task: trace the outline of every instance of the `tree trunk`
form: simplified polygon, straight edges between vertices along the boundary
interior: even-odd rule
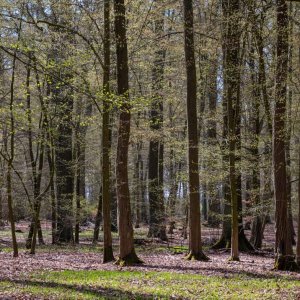
[[[207,260],[209,258],[202,252],[201,231],[200,197],[199,192],[200,183],[199,178],[198,135],[197,108],[197,87],[196,70],[194,48],[193,2],[189,0],[184,0],[183,4],[184,6],[184,24],[185,56],[187,80],[187,111],[188,133],[188,162],[189,194],[189,253],[186,259]]]
[[[239,81],[240,76],[239,65],[239,34],[238,30],[239,18],[239,0],[230,0],[223,5],[224,14],[227,24],[225,39],[226,39],[225,50],[224,56],[225,56],[224,76],[227,84],[224,88],[227,99],[228,124],[229,152],[229,178],[231,202],[231,231],[231,260],[238,261],[239,257],[238,234],[239,230],[238,221],[238,196],[237,191],[236,156],[236,127],[237,125],[239,105],[238,100]]]
[[[120,243],[120,252],[118,264],[124,265],[135,263],[141,263],[141,260],[137,256],[134,249],[133,230],[131,215],[130,198],[128,176],[128,152],[130,132],[130,122],[131,116],[130,112],[129,91],[128,55],[126,31],[126,17],[124,0],[114,0],[115,22],[116,47],[117,57],[117,79],[118,93],[121,103],[119,119],[118,138],[116,168],[117,189],[118,211],[118,220]]]
[[[72,136],[72,120],[73,100],[73,96],[70,91],[63,93],[63,90],[52,89],[53,97],[55,102],[58,106],[60,117],[58,128],[58,132],[59,134],[55,142],[56,168],[57,205],[57,242],[74,242],[73,229],[73,203],[74,181],[73,169]],[[61,89],[67,89],[70,87],[64,87],[62,82],[61,84]]]
[[[155,139],[150,141],[149,152],[149,199],[149,228],[148,237],[154,237],[159,238],[162,240],[167,240],[165,218],[164,196],[163,177],[163,159],[164,149],[163,142],[161,137],[156,137]],[[152,72],[152,84],[153,96],[150,114],[150,128],[158,134],[161,134],[163,121],[163,103],[161,94],[163,86],[164,64],[166,51],[164,49],[155,50],[154,61],[154,66]],[[155,33],[159,38],[164,32],[164,15],[162,12],[159,17],[155,21]]]
[[[30,80],[31,74],[31,67],[32,61],[36,69],[34,54],[30,53],[27,67],[26,86],[27,110],[28,132],[28,147],[32,174],[33,188],[34,199],[33,200],[33,209],[32,213],[33,215],[27,240],[26,241],[26,249],[32,249],[32,244],[37,242],[32,240],[35,235],[35,226],[38,234],[39,244],[45,244],[43,237],[42,230],[39,218],[39,213],[41,204],[41,200],[39,196],[41,191],[41,184],[43,167],[44,163],[45,137],[45,130],[48,125],[48,120],[42,96],[40,87],[40,83],[38,74],[36,70],[36,84],[39,92],[39,96],[42,109],[42,114],[40,119],[39,124],[42,124],[41,129],[41,134],[40,139],[37,145],[38,149],[37,152],[40,156],[34,157],[32,130],[32,121],[31,98]],[[35,251],[34,248],[32,255]]]
[[[217,143],[217,124],[215,118],[216,118],[216,114],[218,95],[218,88],[217,84],[218,76],[218,59],[214,57],[211,66],[211,78],[208,89],[208,98],[209,120],[207,126],[208,126],[207,133],[207,140],[208,144],[213,152],[215,148]],[[219,218],[220,212],[221,214],[220,208],[220,204],[219,200],[217,196],[216,187],[216,183],[209,183],[207,190],[209,199],[208,200],[208,217],[207,221],[208,225],[212,227],[217,227],[220,223]],[[208,170],[214,172],[214,165],[215,161],[212,161],[212,163],[208,163]]]
[[[276,234],[275,251],[276,255],[275,262],[275,269],[282,270],[293,270],[297,268],[293,254],[291,235],[289,231],[290,228],[288,224],[288,194],[286,180],[287,180],[286,163],[285,131],[286,105],[287,80],[288,62],[288,15],[287,4],[285,0],[277,0],[277,56],[276,75],[275,98],[275,103],[273,123],[273,164],[275,197],[276,205],[275,211],[276,229]]]
[[[110,127],[109,122],[110,116],[109,109],[109,105],[105,97],[109,96],[110,90],[110,0],[105,0],[104,3],[104,61],[103,84],[104,97],[102,129],[102,199],[103,230],[103,245],[104,249],[103,256],[103,263],[114,261],[114,258],[112,246],[111,225],[111,212],[110,189],[110,151],[111,147],[110,136]]]
[[[100,188],[98,199],[97,211],[95,219],[95,225],[93,235],[93,243],[96,244],[99,239],[100,228],[103,217],[103,183]],[[103,169],[103,166],[102,167]],[[102,171],[103,173],[103,170]],[[103,174],[102,175],[103,177]],[[102,179],[103,181],[103,178]]]

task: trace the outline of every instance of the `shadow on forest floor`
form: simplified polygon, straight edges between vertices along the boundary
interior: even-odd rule
[[[265,271],[268,273],[264,274],[254,271],[249,271],[238,269],[232,269],[224,267],[208,266],[202,266],[198,268],[199,272],[199,276],[203,272],[213,276],[223,277],[229,279],[235,276],[244,276],[255,279],[279,279],[284,278],[285,280],[292,281],[299,280],[299,277],[291,275],[290,273],[283,272],[277,273],[271,269]],[[133,266],[138,270],[140,268],[151,270],[158,270],[169,271],[179,271],[184,272],[195,271],[195,267],[179,266],[178,267],[174,266],[147,264],[146,263],[141,265],[137,265]],[[300,272],[293,272],[292,274],[299,274]]]
[[[141,293],[134,293],[122,290],[121,289],[107,288],[99,286],[95,287],[87,286],[81,286],[73,284],[69,284],[61,283],[40,281],[36,280],[22,279],[2,279],[0,276],[0,282],[5,281],[12,284],[21,285],[25,287],[36,287],[41,288],[41,293],[43,292],[42,288],[46,288],[61,289],[68,291],[77,292],[85,294],[92,296],[101,297],[105,297],[105,299],[155,299],[158,295],[147,294]],[[167,299],[173,299],[172,297]],[[20,290],[17,291],[20,292]]]

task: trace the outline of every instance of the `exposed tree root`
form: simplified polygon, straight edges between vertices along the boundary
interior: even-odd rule
[[[119,257],[115,263],[116,265],[123,266],[128,266],[137,264],[141,264],[144,262],[141,259],[140,260],[134,251],[133,252],[129,254],[124,257]]]
[[[210,260],[209,257],[208,257],[201,251],[197,253],[195,253],[191,251],[190,251],[188,255],[184,258],[187,260],[191,260],[204,261],[208,261]]]
[[[103,263],[106,263],[110,262],[115,261],[115,258],[114,258],[112,246],[104,248],[103,255]]]
[[[287,271],[299,271],[300,269],[299,265],[297,264],[295,260],[295,256],[289,255],[280,255],[276,257],[275,261],[274,270]]]

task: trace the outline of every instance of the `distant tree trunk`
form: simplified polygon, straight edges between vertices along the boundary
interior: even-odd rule
[[[6,189],[8,208],[8,215],[9,221],[11,225],[11,230],[13,250],[13,257],[18,257],[18,246],[16,237],[14,212],[13,203],[12,177],[13,164],[15,153],[15,129],[14,106],[14,99],[15,77],[16,66],[17,52],[17,48],[15,49],[12,64],[12,72],[10,86],[10,91],[9,114],[9,135],[8,132],[4,139],[4,144],[7,155],[8,156],[7,161],[6,184]],[[19,32],[18,39],[21,37]],[[21,22],[20,24],[20,30],[21,28]]]
[[[164,149],[163,142],[161,137],[157,137],[150,141],[149,150],[149,174],[148,172],[149,179],[149,229],[148,236],[159,238],[162,240],[167,240],[165,218],[164,196],[163,177],[163,159]],[[162,94],[165,56],[166,51],[164,49],[155,50],[154,61],[154,66],[152,72],[152,82],[153,98],[150,113],[150,128],[159,134],[161,133],[163,121],[163,109]],[[154,24],[155,28],[155,34],[160,37],[164,32],[164,15],[162,12],[159,18],[156,19]]]
[[[141,182],[142,194],[141,213],[141,219],[145,224],[149,224],[149,208],[147,196],[148,194],[147,187],[148,171],[147,165],[146,163],[143,167],[143,174],[141,174]]]
[[[231,246],[231,260],[239,260],[239,250],[246,251],[253,249],[247,240],[244,234],[240,211],[241,214],[241,180],[236,167],[236,162],[239,156],[236,155],[236,149],[240,142],[239,121],[240,116],[239,109],[240,103],[239,99],[240,87],[240,64],[239,60],[240,52],[240,42],[238,26],[239,22],[239,0],[231,0],[223,3],[223,13],[225,21],[223,35],[223,54],[224,82],[223,119],[224,123],[223,134],[223,143],[222,147],[223,155],[223,163],[226,168],[229,164],[229,181],[225,180],[223,187],[224,189],[224,214],[222,234],[218,242],[212,248],[214,249],[227,248]],[[229,217],[230,213],[229,199],[231,199],[231,223]],[[228,139],[228,146],[225,144]]]
[[[277,56],[276,75],[275,98],[275,103],[273,125],[273,147],[274,183],[276,207],[275,209],[276,231],[275,254],[276,252],[275,265],[275,269],[282,270],[293,270],[297,268],[293,254],[291,235],[289,231],[290,228],[288,224],[288,194],[286,183],[287,178],[286,167],[285,127],[286,111],[287,76],[288,66],[288,15],[287,4],[285,0],[277,0]]]
[[[175,229],[175,217],[176,203],[178,190],[178,186],[179,182],[178,181],[177,174],[180,173],[181,166],[181,162],[177,163],[175,161],[174,155],[174,151],[171,147],[170,154],[170,162],[169,171],[170,177],[169,181],[170,183],[170,187],[168,201],[168,206],[169,224],[169,228],[168,233],[170,234],[174,234],[173,230]]]
[[[262,13],[259,22],[256,19],[253,24],[255,29],[254,32],[257,47],[258,51],[259,69],[258,76],[258,81],[260,88],[264,106],[264,110],[266,118],[266,123],[270,138],[266,143],[265,150],[269,164],[269,169],[272,170],[272,154],[271,156],[272,148],[271,142],[273,133],[272,130],[272,120],[270,104],[267,88],[267,82],[266,67],[264,49],[263,37],[262,33],[264,24],[264,13]],[[262,232],[261,235],[263,236],[264,229],[266,224],[271,222],[269,205],[267,199],[263,199],[262,203],[267,209],[262,216],[263,220]],[[272,194],[271,188],[273,183],[272,180],[272,176],[266,175],[266,180],[268,180],[266,192],[268,194]],[[258,28],[257,24],[261,23]]]
[[[227,24],[226,37],[227,42],[225,46],[225,57],[224,76],[227,84],[224,88],[227,99],[228,124],[229,162],[229,181],[230,185],[231,207],[231,260],[239,261],[238,218],[238,202],[237,187],[236,164],[236,128],[238,115],[237,112],[239,109],[238,96],[240,71],[239,70],[239,43],[238,21],[240,17],[239,14],[239,0],[230,0],[223,4],[223,9]]]
[[[60,117],[58,127],[58,136],[55,141],[56,171],[57,204],[57,242],[74,242],[73,227],[73,197],[74,185],[73,164],[72,141],[72,122],[73,100],[72,92],[62,83],[60,83],[61,90],[57,90],[54,85],[53,88],[52,93],[54,101],[58,107]]]
[[[235,108],[235,135],[236,147],[237,151],[235,156],[236,172],[236,192],[237,200],[238,222],[238,249],[245,252],[254,250],[254,247],[250,243],[247,238],[244,231],[243,218],[242,192],[242,183],[241,160],[241,154],[242,150],[241,145],[241,126],[242,128],[241,119],[241,112],[240,114],[241,106],[240,99],[241,95],[240,86],[241,86],[240,79],[240,73],[238,69],[239,74],[238,75],[237,92]]]
[[[36,82],[39,93],[40,103],[41,101],[42,113],[41,118],[39,124],[41,124],[41,133],[39,141],[37,145],[39,157],[34,157],[34,149],[32,127],[32,121],[31,98],[30,80],[31,74],[31,65],[33,61],[35,65],[34,53],[30,53],[27,67],[26,86],[27,109],[28,133],[28,148],[30,160],[31,172],[32,170],[33,190],[34,197],[33,204],[33,209],[32,213],[33,215],[27,240],[26,241],[26,248],[31,250],[32,245],[35,227],[37,227],[38,238],[40,244],[45,244],[43,238],[40,220],[39,219],[39,215],[41,204],[41,200],[39,196],[41,191],[41,184],[43,167],[44,163],[45,141],[45,130],[48,125],[48,121],[42,96],[40,87],[40,83],[38,74],[36,71]]]
[[[102,129],[102,199],[103,230],[103,238],[104,246],[103,259],[103,263],[114,261],[114,258],[112,246],[111,223],[111,212],[110,189],[110,148],[111,150],[109,119],[110,117],[108,100],[104,99],[104,106]],[[105,0],[104,3],[104,61],[103,84],[104,97],[109,96],[110,90],[110,0]]]
[[[79,130],[80,132],[79,123],[76,129],[74,134],[75,138],[75,143],[73,151],[74,153],[74,161],[76,165],[76,169],[74,173],[75,195],[75,205],[76,209],[75,216],[75,225],[74,240],[75,244],[79,244],[80,223],[81,203],[80,187],[81,179],[81,166],[80,164],[81,160],[80,158],[81,154],[80,135]]]
[[[54,186],[55,181],[53,180],[52,180],[50,188],[50,193],[51,211],[51,215],[52,223],[51,221],[52,240],[52,244],[56,244],[57,242],[56,237],[57,239],[57,205],[55,191],[55,184]],[[51,152],[49,145],[47,145],[47,159],[49,167],[49,169],[55,168],[54,167],[54,157],[52,157]]]
[[[77,104],[76,112],[78,119],[75,129],[74,138],[74,147],[73,151],[74,155],[75,170],[74,173],[75,195],[76,212],[75,213],[75,243],[78,244],[79,242],[80,225],[81,219],[82,201],[85,200],[85,188],[86,168],[86,164],[85,160],[86,154],[86,142],[87,126],[81,124],[81,120],[80,115],[84,105],[79,100]],[[88,103],[85,109],[84,118],[90,118],[92,114],[92,107],[91,103]]]
[[[226,176],[223,181],[222,188],[223,186],[223,214],[222,227],[222,231],[221,235],[219,239],[212,247],[212,249],[216,249],[229,248],[231,247],[231,231],[230,208],[230,191],[229,187],[228,176]],[[228,173],[228,155],[227,146],[228,132],[228,128],[227,124],[228,124],[227,102],[227,98],[224,93],[222,102],[223,112],[223,123],[222,142],[221,146],[222,154],[222,168]],[[226,41],[225,36],[223,36],[223,53],[225,53],[225,45]],[[225,67],[225,55],[223,55],[223,70]],[[224,88],[227,84],[227,79],[224,75]]]
[[[258,83],[256,78],[255,69],[254,52],[254,48],[251,49],[249,62],[251,74],[251,80],[253,88],[252,93],[253,102],[252,105],[252,111],[250,123],[251,128],[254,135],[252,143],[251,152],[253,162],[252,175],[252,196],[254,204],[256,208],[256,212],[252,223],[251,232],[251,236],[250,240],[253,244],[255,248],[262,248],[263,230],[263,216],[261,208],[262,205],[260,197],[260,181],[259,164],[260,160],[259,153],[259,146],[260,124],[260,92]]]
[[[141,207],[143,199],[142,183],[143,179],[143,164],[141,151],[142,149],[142,142],[138,142],[136,145],[136,149],[137,153],[136,152],[135,171],[135,179],[136,183],[135,188],[136,189],[135,196],[135,228],[139,228],[140,227],[141,219]]]
[[[209,120],[207,126],[208,126],[207,131],[207,138],[208,144],[213,151],[216,145],[217,141],[217,124],[215,119],[216,115],[218,92],[217,82],[218,78],[218,59],[214,57],[211,66],[211,78],[208,89],[208,98]],[[208,202],[209,208],[208,213],[208,217],[207,221],[208,225],[214,227],[219,225],[219,216],[221,212],[220,209],[220,204],[217,198],[216,185],[215,183],[209,183],[208,188],[208,198],[209,196]],[[214,160],[211,165],[209,162],[208,168],[212,171],[214,170]]]
[[[183,4],[184,6],[184,22],[185,54],[187,81],[187,111],[188,133],[188,151],[189,197],[189,253],[186,259],[208,260],[208,257],[202,252],[201,231],[201,223],[199,186],[200,188],[199,175],[198,148],[197,100],[197,87],[196,70],[194,48],[193,2],[189,0],[184,0]]]
[[[115,24],[116,45],[117,59],[117,79],[118,93],[121,103],[119,119],[118,138],[116,168],[117,189],[118,209],[118,219],[120,243],[120,252],[119,259],[117,263],[123,265],[135,263],[141,263],[141,260],[137,256],[134,248],[133,229],[131,217],[130,195],[129,191],[128,174],[128,151],[130,132],[130,122],[131,116],[130,112],[129,91],[128,56],[126,30],[126,17],[124,0],[114,0]]]
[[[99,239],[100,228],[103,217],[103,185],[101,185],[99,193],[98,198],[97,212],[95,218],[95,225],[93,235],[93,242],[95,245],[98,241]],[[103,166],[102,167],[103,169]],[[103,177],[103,174],[102,175]]]

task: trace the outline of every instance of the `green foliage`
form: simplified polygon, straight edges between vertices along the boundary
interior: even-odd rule
[[[278,279],[257,278],[245,275],[237,275],[227,278],[223,278],[216,276],[209,276],[162,272],[115,271],[66,271],[59,272],[46,272],[38,274],[34,274],[27,280],[16,282],[4,282],[0,283],[0,290],[35,296],[51,297],[51,299],[145,299],[215,299],[249,299],[282,299],[293,299],[299,290],[300,286],[299,281],[294,280],[290,280],[286,278]]]

